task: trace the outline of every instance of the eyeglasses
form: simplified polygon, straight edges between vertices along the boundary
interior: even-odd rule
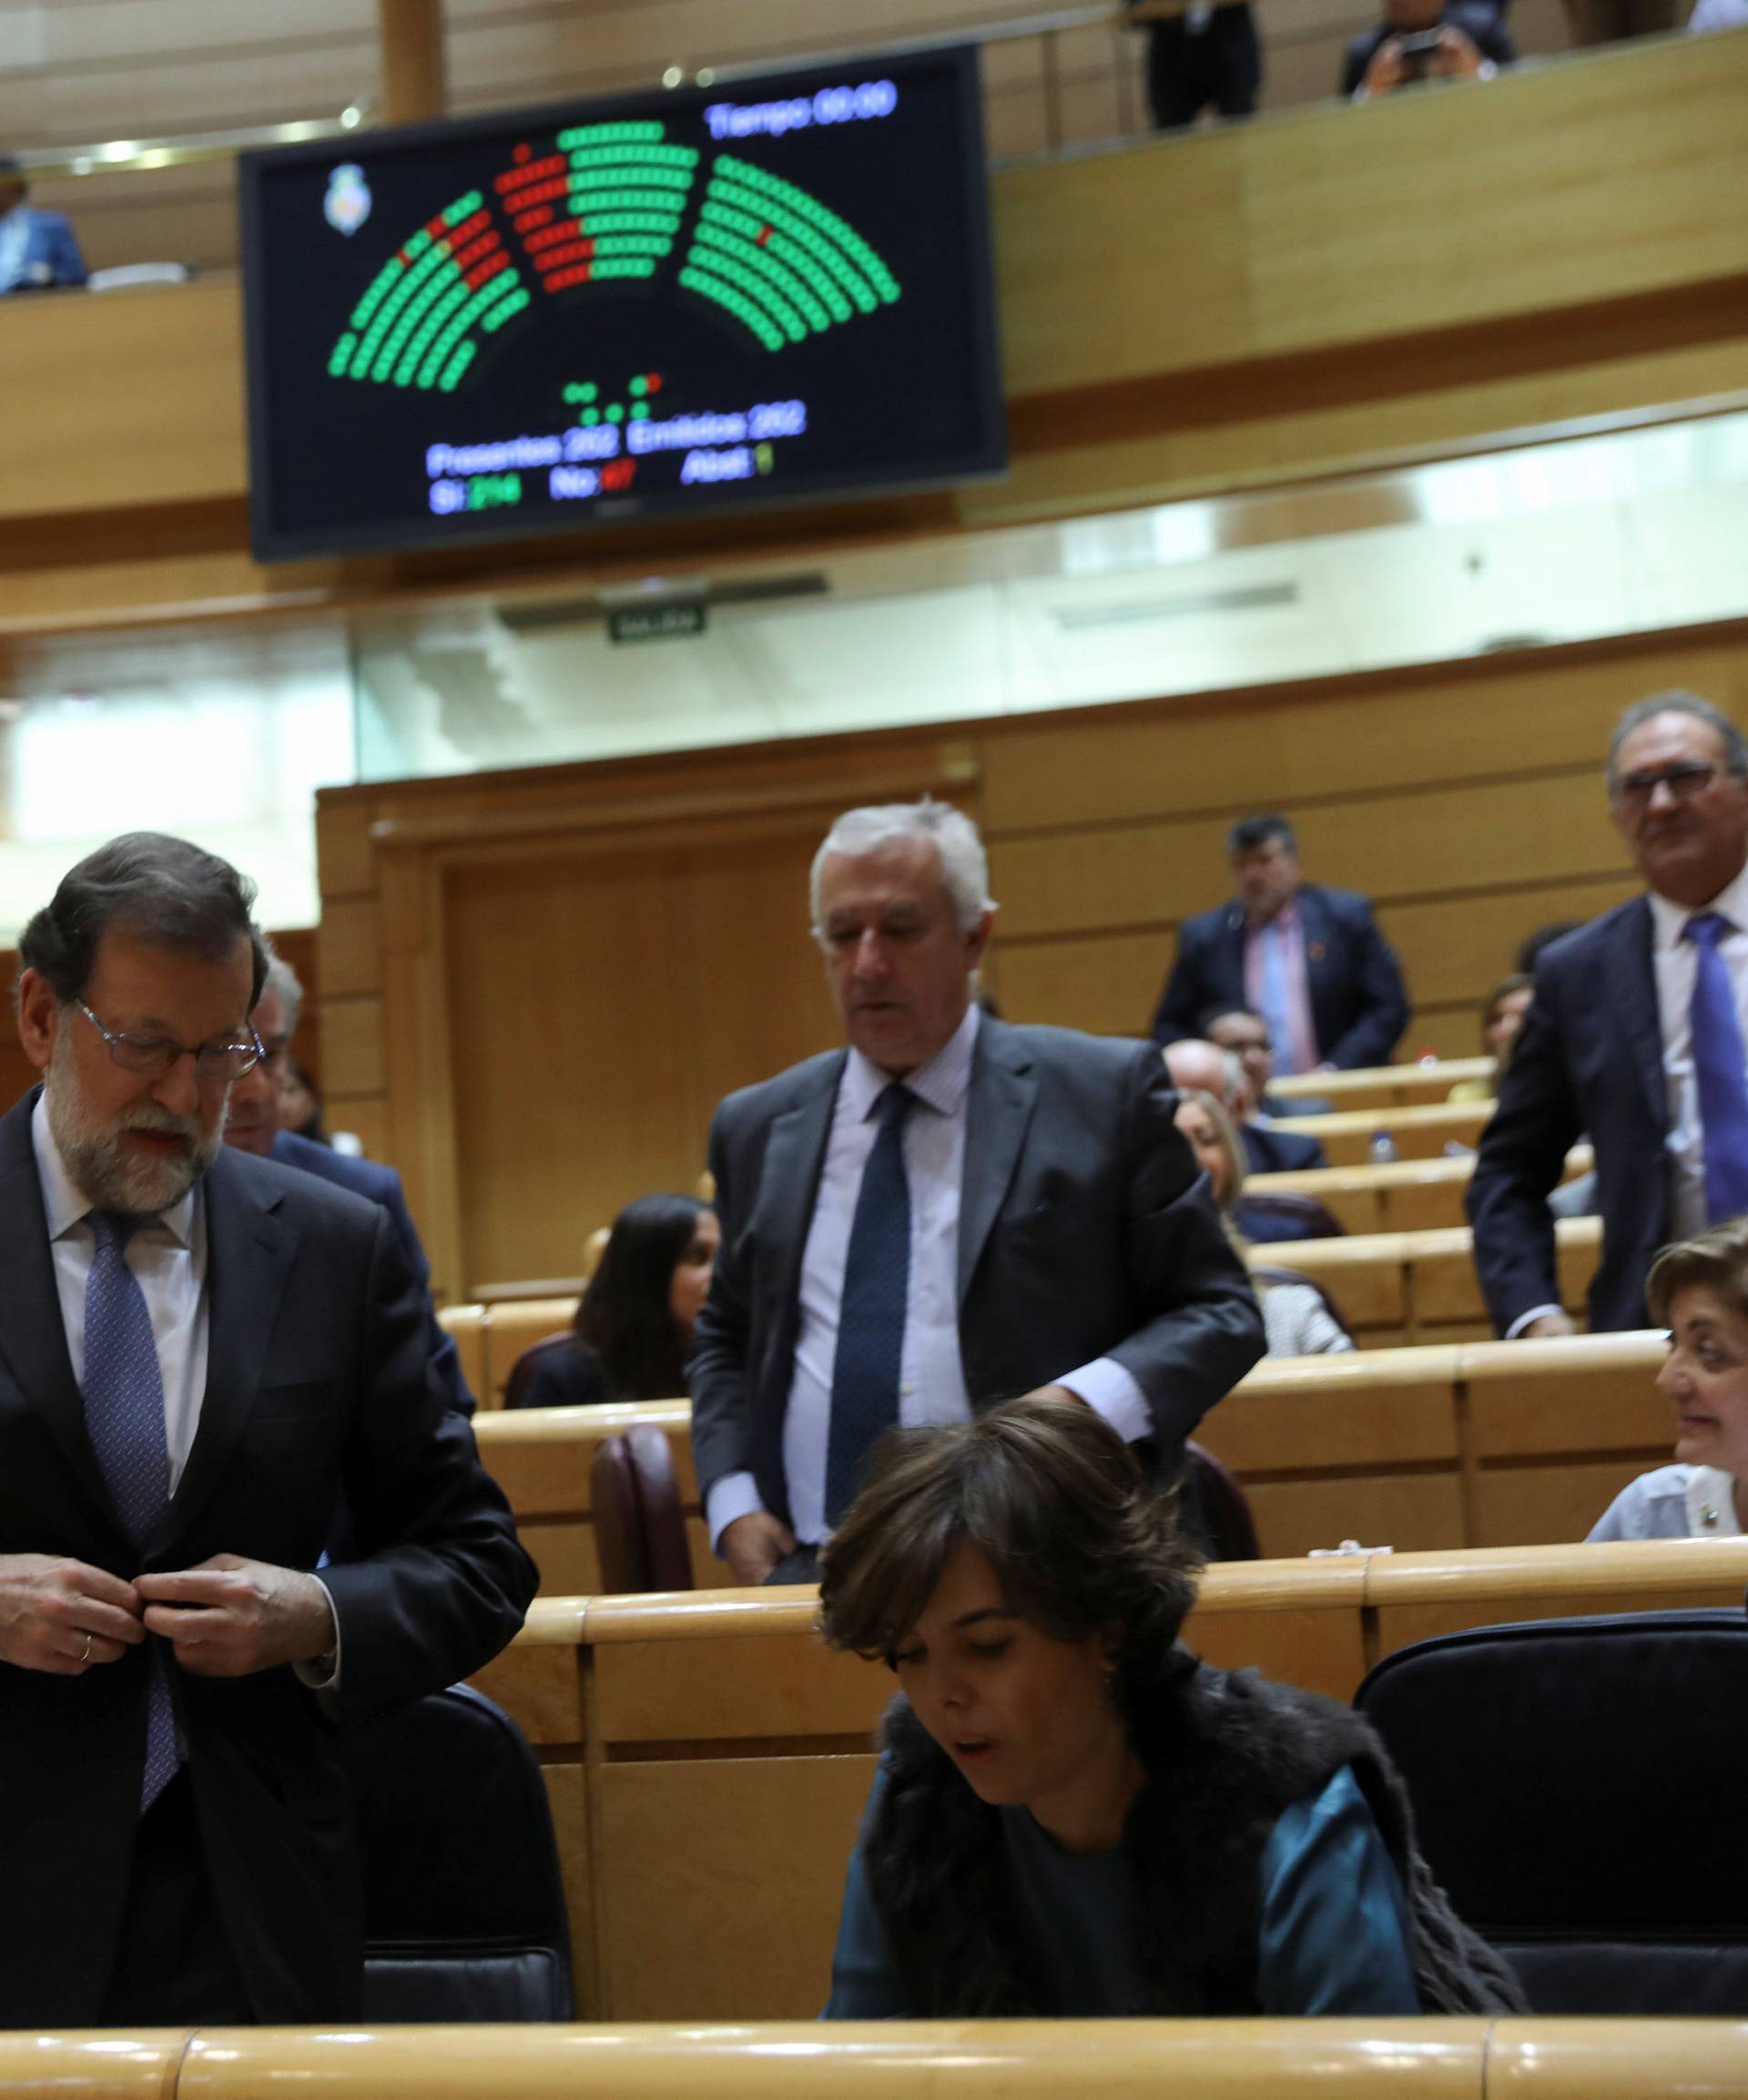
[[[147,1037],[109,1030],[82,1000],[73,1002],[103,1039],[112,1062],[122,1069],[140,1075],[161,1075],[170,1071],[183,1055],[193,1056],[198,1081],[229,1083],[245,1075],[260,1061],[265,1052],[259,1037],[249,1028],[243,1038],[208,1043],[189,1048],[167,1037]]]
[[[1701,796],[1723,770],[1717,762],[1692,760],[1679,762],[1664,769],[1637,771],[1621,776],[1614,782],[1613,794],[1617,800],[1635,805],[1646,805],[1659,786],[1666,786],[1677,801],[1690,801]]]

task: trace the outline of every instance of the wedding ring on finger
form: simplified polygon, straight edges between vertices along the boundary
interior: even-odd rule
[[[90,1631],[86,1631],[84,1639],[84,1646],[77,1659],[81,1666],[88,1665],[91,1659],[94,1636]]]

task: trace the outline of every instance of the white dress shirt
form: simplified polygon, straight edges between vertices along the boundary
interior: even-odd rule
[[[1709,903],[1696,909],[1677,903],[1653,892],[1647,893],[1653,928],[1653,967],[1668,1116],[1665,1148],[1670,1238],[1683,1240],[1704,1229],[1708,1222],[1702,1129],[1692,1044],[1691,1008],[1699,968],[1695,943],[1682,937],[1685,926],[1697,913],[1716,912],[1731,924],[1717,945],[1729,974],[1739,1025],[1748,1045],[1748,865]],[[1552,1304],[1529,1309],[1511,1324],[1504,1339],[1517,1339],[1532,1320],[1561,1309]]]
[[[163,1387],[169,1493],[175,1494],[198,1432],[206,1388],[209,1334],[206,1219],[202,1187],[198,1181],[181,1201],[158,1216],[141,1220],[127,1240],[124,1259],[141,1288],[152,1328]],[[31,1133],[48,1230],[58,1299],[75,1381],[84,1389],[86,1289],[96,1249],[96,1234],[88,1219],[95,1208],[69,1176],[48,1123],[46,1094],[38,1096],[32,1116]],[[330,1596],[330,1609],[335,1630],[331,1669],[313,1662],[294,1665],[298,1676],[313,1689],[338,1689],[340,1636]]]
[[[960,1422],[971,1417],[958,1330],[958,1239],[969,1096],[980,1011],[973,1003],[948,1044],[903,1082],[919,1100],[904,1121],[903,1146],[910,1204],[910,1249],[900,1367],[899,1421],[907,1425]],[[792,1528],[798,1542],[817,1545],[826,1539],[825,1491],[832,1385],[847,1257],[863,1171],[878,1133],[877,1103],[891,1078],[852,1047],[841,1076],[801,1270],[795,1365],[784,1424],[784,1460]],[[1139,1386],[1126,1368],[1105,1357],[1058,1377],[1133,1442],[1152,1432],[1152,1417]],[[715,1483],[706,1510],[713,1547],[732,1522],[763,1507],[752,1473],[740,1471]]]

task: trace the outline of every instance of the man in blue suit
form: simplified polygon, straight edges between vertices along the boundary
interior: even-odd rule
[[[27,204],[28,184],[15,161],[0,156],[0,294],[57,286],[81,287],[87,281],[86,268],[69,222],[62,214],[33,209]]]
[[[1263,813],[1234,824],[1225,841],[1239,893],[1230,903],[1187,919],[1180,928],[1177,957],[1153,1018],[1152,1035],[1162,1045],[1194,1034],[1209,1008],[1254,1007],[1268,1023],[1276,1070],[1286,1073],[1385,1065],[1408,1024],[1408,1004],[1397,959],[1375,923],[1369,902],[1357,892],[1301,883],[1296,836],[1285,817]]]
[[[269,947],[266,977],[250,1020],[266,1053],[259,1065],[232,1085],[225,1140],[239,1149],[316,1176],[365,1198],[388,1214],[424,1299],[432,1369],[452,1409],[471,1418],[476,1403],[466,1384],[453,1341],[436,1320],[429,1293],[429,1265],[407,1205],[400,1177],[392,1167],[341,1153],[280,1128],[278,1120],[279,1086],[303,1001],[303,988],[293,969]]]
[[[1547,1203],[1571,1144],[1587,1132],[1594,1150],[1604,1249],[1588,1300],[1591,1332],[1645,1326],[1644,1281],[1658,1248],[1748,1209],[1748,739],[1721,710],[1688,693],[1669,692],[1639,703],[1624,715],[1611,746],[1607,777],[1611,812],[1649,891],[1547,947],[1535,964],[1535,994],[1500,1085],[1499,1104],[1483,1136],[1468,1197],[1476,1264],[1498,1331],[1509,1340],[1571,1334],[1557,1282],[1554,1231]]]

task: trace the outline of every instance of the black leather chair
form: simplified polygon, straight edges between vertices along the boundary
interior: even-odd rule
[[[1388,1656],[1363,1681],[1354,1703],[1380,1731],[1414,1800],[1420,1849],[1460,1914],[1512,1961],[1539,2014],[1748,2015],[1748,1820],[1740,1789],[1748,1736],[1748,1626],[1740,1611],[1689,1610],[1548,1621],[1475,1629],[1423,1642]]]
[[[592,1504],[603,1593],[615,1595],[686,1590],[695,1586],[686,1527],[672,1455],[666,1433],[650,1424],[643,1424],[599,1442],[591,1466]]]
[[[1253,1243],[1270,1243],[1346,1236],[1347,1228],[1324,1202],[1308,1193],[1287,1190],[1272,1192],[1241,1192],[1235,1206],[1235,1222],[1239,1231]]]
[[[1183,1491],[1186,1515],[1200,1534],[1210,1561],[1259,1560],[1260,1545],[1247,1499],[1235,1475],[1217,1457],[1192,1440],[1184,1444],[1185,1473]]]
[[[513,1366],[506,1381],[503,1405],[506,1410],[527,1407],[530,1403],[529,1393],[536,1369],[544,1361],[570,1351],[574,1346],[573,1336],[568,1331],[537,1341],[522,1352]]]
[[[546,1791],[534,1755],[509,1716],[470,1687],[456,1686],[424,1698],[341,1739],[354,1787],[366,1912],[364,2017],[367,2023],[568,2021],[574,2016],[568,1925]]]

